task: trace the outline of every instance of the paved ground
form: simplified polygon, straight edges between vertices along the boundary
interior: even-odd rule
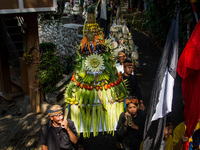
[[[1,101],[0,106],[0,150],[9,150],[13,149],[20,150],[39,150],[40,148],[37,143],[41,124],[44,124],[47,120],[47,116],[43,114],[37,114],[29,113],[30,107],[28,99],[23,97],[15,99],[15,105],[9,104],[10,106],[8,109],[8,103]],[[141,33],[137,31],[132,32],[134,42],[139,48],[139,54],[140,68],[136,72],[143,97],[146,105],[148,108],[149,100],[151,95],[151,91],[155,77],[156,72],[159,62],[161,51],[155,47],[153,43],[150,38]],[[116,138],[109,135],[101,135],[94,138],[86,139],[83,140],[83,145],[86,150],[115,150]],[[180,88],[181,79],[178,77],[175,84],[175,91],[173,107],[173,117],[175,120],[175,125],[182,121],[182,107],[181,86]]]

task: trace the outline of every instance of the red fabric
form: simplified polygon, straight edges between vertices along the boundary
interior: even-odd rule
[[[189,148],[189,142],[186,142],[184,145],[183,150],[188,150]]]
[[[183,78],[182,85],[182,89],[183,97],[185,104],[184,113],[184,117],[186,124],[187,130],[186,128],[185,136],[190,137],[191,137],[195,128],[200,117],[200,66],[200,21],[199,21],[194,30],[179,59],[178,64],[177,71],[179,75]],[[186,144],[184,147],[187,148]]]

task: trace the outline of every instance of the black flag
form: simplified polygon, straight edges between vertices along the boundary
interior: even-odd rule
[[[165,44],[165,45],[160,62],[156,75],[156,76],[152,91],[151,96],[149,108],[147,112],[147,116],[145,124],[144,132],[143,145],[143,150],[159,150],[163,139],[166,115],[170,112],[171,112],[172,106],[173,93],[174,81],[176,77],[177,64],[178,58],[178,47],[179,43],[178,39],[179,21],[179,9],[177,6],[176,10],[175,15],[172,21],[167,38]]]

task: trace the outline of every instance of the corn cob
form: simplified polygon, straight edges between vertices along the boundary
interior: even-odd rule
[[[108,102],[112,103],[110,102],[112,102],[111,91],[110,89],[107,89],[106,92],[108,100]]]
[[[82,92],[82,88],[78,88],[77,91],[76,99],[77,99],[79,103],[80,101],[80,97]]]
[[[94,89],[90,91],[89,101],[90,107],[93,107],[94,101],[94,90],[96,89]]]
[[[102,98],[102,94],[101,90],[98,90],[98,97],[101,103],[103,104]]]
[[[83,88],[81,93],[80,96],[79,105],[81,106],[83,103],[84,98],[86,93],[85,89]]]
[[[86,90],[85,96],[84,99],[84,106],[86,107],[88,104],[90,94],[90,90]]]
[[[103,106],[106,107],[106,91],[104,87],[103,86],[102,95]]]
[[[114,87],[111,87],[110,91],[111,89],[111,93],[113,100],[116,100],[117,94],[116,96],[115,89]]]

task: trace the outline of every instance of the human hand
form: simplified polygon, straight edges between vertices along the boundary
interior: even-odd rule
[[[125,114],[125,118],[127,121],[127,116],[130,116],[131,118],[131,114],[127,112]]]
[[[183,143],[187,142],[188,141],[188,137],[182,136],[181,138]]]
[[[66,119],[65,121],[63,121],[61,122],[61,126],[65,128],[67,131],[69,129],[68,122]]]

